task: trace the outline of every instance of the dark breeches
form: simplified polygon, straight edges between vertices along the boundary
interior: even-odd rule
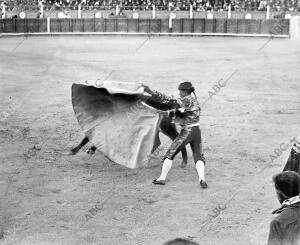
[[[172,119],[168,117],[163,117],[160,124],[160,128],[163,134],[164,134],[174,141],[179,134],[177,131],[176,127],[174,123],[172,123]],[[185,147],[184,146],[181,150],[183,160],[186,161],[187,161],[187,152]]]
[[[177,137],[175,138],[170,147],[166,153],[164,158],[169,158],[167,159],[173,160],[174,158],[178,153],[180,151],[188,144],[190,144],[193,155],[194,160],[195,164],[198,160],[205,162],[205,159],[202,153],[202,149],[201,132],[199,126],[194,126],[196,127],[183,127],[181,131]]]

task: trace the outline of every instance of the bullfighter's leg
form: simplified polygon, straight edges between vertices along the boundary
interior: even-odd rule
[[[170,122],[172,121],[171,118],[165,117],[163,117],[160,124],[160,128],[163,134],[164,134],[174,141],[174,140],[178,135],[178,133],[174,124],[174,123]],[[184,168],[185,166],[186,168],[188,158],[187,156],[187,152],[185,147],[183,147],[181,151],[182,157],[182,161],[180,167]]]
[[[178,154],[178,152],[182,150],[182,148],[186,146],[193,139],[192,130],[191,128],[182,128],[181,132],[180,133],[172,143],[168,150],[167,151],[163,159],[164,160],[161,171],[161,175],[157,179],[153,180],[152,184],[165,185],[167,175],[171,168],[174,157]]]

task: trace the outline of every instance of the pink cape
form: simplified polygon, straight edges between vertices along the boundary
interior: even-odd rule
[[[84,83],[72,85],[72,101],[75,114],[79,124],[90,141],[107,157],[114,162],[130,168],[144,167],[148,165],[149,156],[160,144],[158,137],[158,129],[160,120],[156,110],[147,106],[140,100],[139,95],[143,95],[144,90],[141,84],[110,81],[100,82],[94,81],[87,81]]]

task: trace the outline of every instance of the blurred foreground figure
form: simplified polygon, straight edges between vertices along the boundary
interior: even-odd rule
[[[286,164],[283,170],[284,171],[294,171],[300,174],[300,143],[295,143],[292,148],[288,159]]]
[[[171,240],[163,244],[164,245],[199,245],[198,243],[185,239],[181,238],[178,238]]]
[[[268,241],[268,245],[300,245],[300,195],[299,197],[300,189],[300,175],[293,171],[286,171],[274,176],[273,179],[278,199],[281,204],[280,208],[272,212],[274,214],[279,214],[270,224],[270,228]]]

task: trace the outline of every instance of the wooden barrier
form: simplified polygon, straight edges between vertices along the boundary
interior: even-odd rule
[[[194,25],[193,30],[194,28],[194,33],[205,33],[205,21],[207,20],[203,19],[194,19]]]
[[[226,20],[226,33],[238,33],[238,20],[236,19],[230,19]],[[260,34],[262,33],[257,33]]]
[[[272,20],[262,20],[260,23],[261,28],[260,29],[260,33],[263,34],[270,34],[272,29],[272,24],[271,26]]]
[[[160,26],[160,28],[158,32],[161,33],[168,33],[170,32],[169,25],[169,20],[167,19],[161,19],[159,20],[160,22],[159,28]]]
[[[138,33],[215,33],[221,34],[224,33],[250,34],[289,35],[289,20],[271,20],[239,19],[173,19],[172,24],[172,28],[169,28],[169,19],[138,19],[116,18],[103,18],[101,19],[50,19],[50,32],[64,32],[62,33],[79,32],[104,32],[115,33],[119,32]],[[43,33],[47,32],[47,19],[4,19],[0,21],[0,33]]]
[[[72,32],[84,32],[84,27],[83,23],[86,21],[83,19],[68,19],[71,20],[70,24],[72,25],[71,28]],[[61,22],[62,26],[64,25],[64,22]]]
[[[106,29],[105,24],[105,19],[95,19],[95,32],[105,32],[105,27]]]
[[[177,33],[182,33],[182,24],[181,20],[183,19],[173,19],[172,22],[172,32]]]
[[[218,19],[215,20],[216,29],[215,27],[216,33],[226,33],[227,29],[226,30],[227,26],[227,21],[222,20]]]
[[[182,32],[185,33],[192,33],[194,32],[194,28],[193,19],[182,19],[182,23],[181,24],[182,28]]]
[[[248,29],[247,20],[243,19],[241,21],[240,19],[237,23],[237,33],[248,34]]]
[[[138,32],[145,33],[150,33],[150,26],[149,19],[140,19],[138,22]]]
[[[129,31],[126,31],[132,33],[137,33],[138,31],[138,19],[128,19],[127,22],[127,30]]]
[[[152,33],[159,33],[161,30],[161,23],[159,19],[150,19],[150,24],[149,22],[150,27],[149,32]]]
[[[254,20],[252,19],[249,23],[249,28],[248,26],[249,33],[261,33],[261,20]]]
[[[208,19],[206,20],[205,21],[205,31],[203,32],[208,33],[215,33],[216,31],[216,20],[214,19]]]
[[[63,20],[57,19],[51,19],[50,31],[53,32],[61,32],[61,23],[59,23]]]
[[[70,19],[63,19],[58,22],[59,27],[58,28],[60,32],[69,32],[76,31],[75,27],[76,28],[77,27],[76,23],[75,23]]]
[[[117,21],[117,32],[128,32],[128,19],[119,19],[121,20]]]
[[[3,24],[3,32],[6,33],[4,32],[9,33],[13,33],[17,32],[17,30],[15,22],[13,19],[4,19],[1,21]],[[25,26],[24,28],[26,28]]]

